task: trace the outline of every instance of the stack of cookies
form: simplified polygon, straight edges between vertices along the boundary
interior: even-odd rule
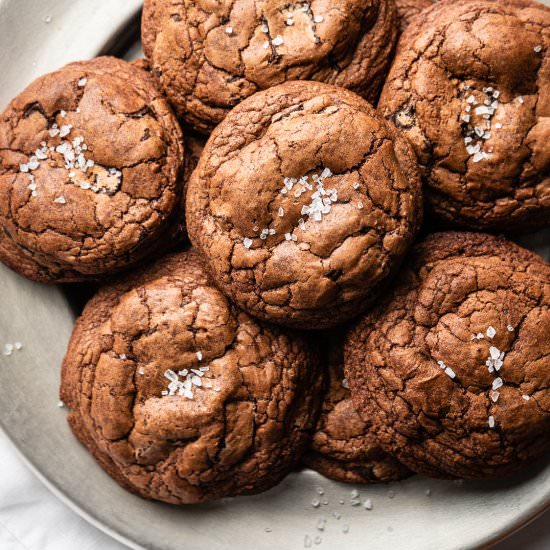
[[[502,236],[550,227],[550,9],[533,0],[391,0],[178,2],[145,0],[141,34],[146,59],[131,64],[111,57],[73,63],[35,81],[11,102],[0,119],[0,260],[21,275],[45,283],[101,283],[76,323],[62,368],[61,399],[68,405],[71,430],[118,483],[141,496],[181,505],[268,490],[301,464],[344,483],[372,483],[399,480],[416,473],[439,478],[489,478],[509,475],[548,454],[550,439],[550,264]]]

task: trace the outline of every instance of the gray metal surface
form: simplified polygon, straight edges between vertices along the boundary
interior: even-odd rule
[[[379,549],[436,550],[473,548],[493,543],[528,521],[550,504],[550,465],[546,463],[529,468],[517,478],[499,482],[467,482],[460,484],[417,477],[392,486],[357,487],[363,497],[372,499],[373,510],[350,506],[351,486],[331,482],[309,470],[291,475],[278,487],[260,496],[232,499],[204,506],[178,508],[142,500],[124,491],[104,473],[71,434],[65,422],[66,409],[57,408],[60,365],[72,327],[75,311],[63,290],[26,281],[0,265],[0,352],[5,343],[19,341],[24,347],[10,356],[0,355],[0,423],[33,470],[56,494],[90,521],[131,547],[161,550],[214,550],[232,548],[263,550],[304,548],[310,536],[313,548]],[[42,0],[0,0],[0,109],[33,78],[68,61],[90,57],[114,47],[136,52],[138,48],[121,43],[140,6],[139,0]],[[523,243],[550,257],[549,233],[523,238]],[[329,501],[315,509],[310,502],[316,498]],[[322,517],[328,520],[323,532],[315,528]],[[324,495],[316,492],[322,486]],[[318,546],[315,537],[322,538]]]

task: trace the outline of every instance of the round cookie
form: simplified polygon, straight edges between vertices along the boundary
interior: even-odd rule
[[[186,203],[189,237],[204,255],[215,280],[229,297],[252,315],[272,322],[289,326],[318,329],[336,325],[354,316],[371,304],[398,267],[416,233],[421,217],[421,191],[414,155],[407,142],[363,99],[348,90],[314,82],[289,82],[250,97],[234,109],[212,134],[189,184]]]
[[[351,89],[373,102],[377,99],[389,66],[398,31],[394,0],[315,0],[293,3],[286,0],[235,0],[219,3],[187,0],[175,3],[167,0],[145,0],[142,21],[142,39],[144,51],[162,87],[180,116],[201,132],[213,129],[236,104],[256,92],[290,80],[316,80]]]
[[[418,15],[401,37],[395,59],[379,103],[379,109],[385,117],[392,120],[414,146],[424,175],[427,201],[430,210],[443,221],[458,226],[494,231],[524,231],[550,225],[550,156],[548,152],[550,79],[550,34],[546,32],[550,24],[550,9],[534,0],[451,0],[440,2]]]
[[[547,452],[550,447],[550,393],[548,386],[550,367],[550,266],[535,254],[503,239],[483,234],[449,232],[432,235],[415,248],[391,295],[361,319],[345,338],[345,370],[355,404],[361,415],[371,421],[380,445],[414,471],[436,477],[484,478],[508,475]]]
[[[61,397],[70,410],[68,419],[74,433],[88,448],[103,468],[123,486],[144,497],[176,504],[205,502],[227,496],[256,493],[274,486],[299,462],[315,423],[323,381],[316,354],[302,337],[260,324],[231,304],[211,283],[195,253],[187,251],[163,259],[152,266],[100,291],[88,304],[77,322],[63,363]]]
[[[150,76],[139,67],[115,58],[104,57],[89,61],[74,63],[38,79],[12,101],[0,118],[0,260],[14,270],[27,277],[41,282],[69,282],[100,279],[136,263],[177,239],[183,215],[183,191],[182,178],[184,150],[181,131],[175,117]]]
[[[320,416],[308,451],[302,461],[305,465],[317,471],[326,477],[339,481],[353,483],[365,483],[386,482],[403,479],[410,475],[410,471],[393,457],[382,450],[371,431],[370,422],[363,421],[353,405],[343,367],[343,341],[341,336],[331,338],[327,364],[328,382],[328,390],[324,398]]]
[[[396,0],[397,12],[399,27],[402,33],[415,16],[423,10],[434,4],[434,0]]]

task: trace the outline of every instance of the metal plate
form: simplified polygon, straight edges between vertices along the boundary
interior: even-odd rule
[[[527,468],[521,476],[498,482],[466,482],[462,485],[418,477],[390,486],[357,487],[363,498],[372,498],[373,510],[350,506],[350,486],[331,482],[308,470],[291,475],[278,487],[260,496],[232,499],[201,506],[176,507],[145,501],[124,491],[104,473],[71,434],[65,420],[66,410],[57,408],[59,367],[67,345],[78,304],[86,294],[80,286],[68,290],[31,283],[0,266],[1,307],[0,312],[0,348],[7,342],[22,341],[23,349],[8,357],[0,355],[0,423],[31,468],[61,498],[92,523],[133,548],[164,550],[214,550],[232,547],[263,550],[304,548],[305,537],[321,537],[320,547],[333,548],[343,544],[348,549],[463,549],[489,545],[523,525],[550,505],[550,466],[547,462]],[[87,0],[0,0],[0,109],[33,78],[73,60],[92,57],[104,51],[133,56],[139,51],[139,45],[131,42],[139,16],[140,0],[112,0],[94,3]],[[522,242],[550,258],[549,233],[522,238]],[[314,497],[329,501],[316,509],[310,504]],[[322,533],[316,527],[320,518],[328,519]],[[320,486],[325,490],[320,498],[316,491]]]

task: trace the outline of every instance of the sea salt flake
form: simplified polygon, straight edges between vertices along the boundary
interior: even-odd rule
[[[316,15],[313,20],[314,20],[315,23],[320,23],[324,21],[324,17],[320,15]]]
[[[196,354],[196,358],[197,356],[198,361],[202,361],[203,357],[203,355],[201,351],[197,351]]]
[[[495,424],[495,420],[493,416],[489,416],[488,421],[489,428],[494,428]]]
[[[230,35],[233,34],[233,27],[229,26],[225,28],[225,32]]]
[[[363,506],[366,510],[372,510],[373,508],[372,500],[369,498],[364,501]]]
[[[497,391],[491,391],[489,395],[490,395],[490,397],[493,402],[497,402],[500,395],[501,394]]]
[[[285,23],[286,23],[287,26],[293,26],[294,24],[294,20],[292,18],[288,18]]]
[[[526,401],[529,401],[530,400],[530,396],[528,395],[522,395],[522,399]]]
[[[472,104],[476,103],[475,102],[475,96],[473,95],[471,95],[466,99],[467,103]]]
[[[53,200],[54,203],[61,204],[66,204],[66,200],[65,197],[61,196],[59,196]]]
[[[279,217],[283,217],[284,215],[284,210],[281,206],[278,210],[278,215]]]
[[[57,404],[58,409],[59,408],[63,408],[65,407],[65,403],[63,401],[59,400]]]
[[[514,328],[512,325],[508,325],[507,328],[508,331],[510,332],[514,332],[515,329]]]
[[[142,376],[145,374],[145,371],[143,367],[140,367],[138,370],[138,374]]]
[[[283,44],[283,38],[279,35],[275,37],[272,42],[274,46],[279,46]]]
[[[542,51],[542,45],[538,45],[533,48],[534,52],[539,53]]]
[[[486,334],[488,338],[493,339],[496,334],[496,331],[494,327],[490,326],[489,326],[486,331]]]
[[[79,86],[77,87],[82,87],[86,86],[87,82],[87,78],[84,77],[84,78],[79,79],[77,85]]]
[[[344,389],[349,389],[349,383],[347,378],[344,378],[342,381],[342,387],[346,388]]]
[[[253,242],[252,239],[248,238],[244,238],[243,240],[243,244],[246,249],[248,249],[252,246]]]
[[[495,390],[503,386],[503,382],[502,378],[498,377],[493,381],[492,388],[494,390]]]
[[[446,367],[444,372],[452,379],[454,379],[456,376],[455,372],[449,367]]]
[[[19,351],[20,350],[23,348],[23,344],[20,342],[18,341],[14,343],[14,348]]]
[[[320,505],[320,501],[317,499],[312,499],[311,504],[314,508],[318,508]]]
[[[350,493],[350,497],[353,499],[355,499],[359,497],[359,491],[355,489],[353,489]]]

